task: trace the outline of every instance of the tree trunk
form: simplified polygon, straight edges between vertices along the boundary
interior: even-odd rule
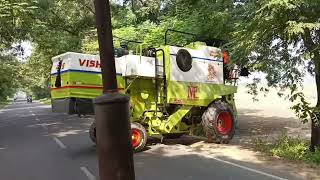
[[[320,130],[319,121],[317,122],[316,123],[317,119],[320,119],[320,55],[319,53],[315,53],[314,61],[315,65],[315,75],[317,90],[317,97],[316,114],[317,118],[312,118],[311,125],[311,140],[310,151],[315,152],[316,147],[320,148]]]

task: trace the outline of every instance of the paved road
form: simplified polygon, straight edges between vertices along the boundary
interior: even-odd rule
[[[15,102],[0,111],[0,180],[91,180],[98,179],[98,171],[95,147],[89,139],[87,130],[93,119],[87,118],[79,118],[62,114],[52,113],[50,107],[39,103],[28,104],[24,102]],[[135,165],[136,180],[202,180],[234,180],[232,179],[249,180],[280,179],[297,179],[285,173],[264,168],[260,165],[249,162],[238,162],[222,157],[208,157],[198,153],[194,152],[186,146],[182,145],[168,145],[159,144],[148,147],[150,148],[144,152],[140,153],[134,155]]]

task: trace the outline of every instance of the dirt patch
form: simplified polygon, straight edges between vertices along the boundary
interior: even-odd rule
[[[279,136],[286,134],[293,137],[299,137],[305,139],[310,139],[310,124],[302,124],[299,120],[294,117],[286,117],[272,116],[272,112],[269,110],[265,110],[239,109],[239,115],[238,113],[239,123],[239,127],[237,130],[234,140],[236,143],[251,145],[258,139],[268,142],[276,140]]]
[[[306,139],[310,139],[310,123],[302,124],[296,117],[293,110],[289,109],[295,104],[284,98],[280,98],[277,94],[278,91],[275,89],[270,89],[270,92],[266,95],[260,93],[258,97],[259,101],[253,101],[251,95],[247,94],[245,87],[239,87],[239,92],[235,96],[236,105],[238,109],[238,116],[239,128],[238,128],[235,140],[241,144],[250,144],[256,139],[261,139],[265,141],[272,141],[276,138],[284,134],[294,137],[298,137]],[[317,102],[312,98],[316,90],[313,86],[305,88],[304,92],[308,101],[313,105]]]

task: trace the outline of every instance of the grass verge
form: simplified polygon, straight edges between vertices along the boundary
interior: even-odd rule
[[[316,153],[309,152],[309,147],[310,143],[303,139],[290,137],[286,135],[282,135],[272,143],[267,143],[260,139],[257,140],[255,144],[255,149],[262,152],[266,153],[272,156],[283,158],[285,159],[301,161],[314,164],[320,165],[320,149],[317,149]]]
[[[39,101],[47,105],[51,105],[51,99],[47,98],[43,98],[45,99],[40,99]]]
[[[1,109],[8,104],[9,104],[10,101],[8,100],[4,101],[0,101],[0,109]]]

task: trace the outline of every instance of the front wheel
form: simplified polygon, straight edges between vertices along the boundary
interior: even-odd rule
[[[145,148],[147,141],[147,133],[145,128],[141,124],[133,122],[132,124],[131,122],[131,140],[134,153],[135,152],[140,152]],[[90,138],[95,144],[97,143],[96,130],[96,122],[94,121],[91,125],[89,130],[89,134]]]
[[[145,148],[147,141],[147,133],[145,127],[138,123],[133,122],[132,124],[131,122],[131,135],[133,151],[136,152],[140,152]]]
[[[203,114],[202,117],[202,125],[206,135],[208,139],[213,141],[217,143],[222,143],[227,144],[233,137],[235,133],[235,120],[234,116],[233,111],[229,104],[220,100],[217,100],[211,104]]]
[[[96,144],[97,140],[96,135],[96,122],[94,121],[91,125],[89,130],[89,134],[90,138],[92,141],[93,142]]]

